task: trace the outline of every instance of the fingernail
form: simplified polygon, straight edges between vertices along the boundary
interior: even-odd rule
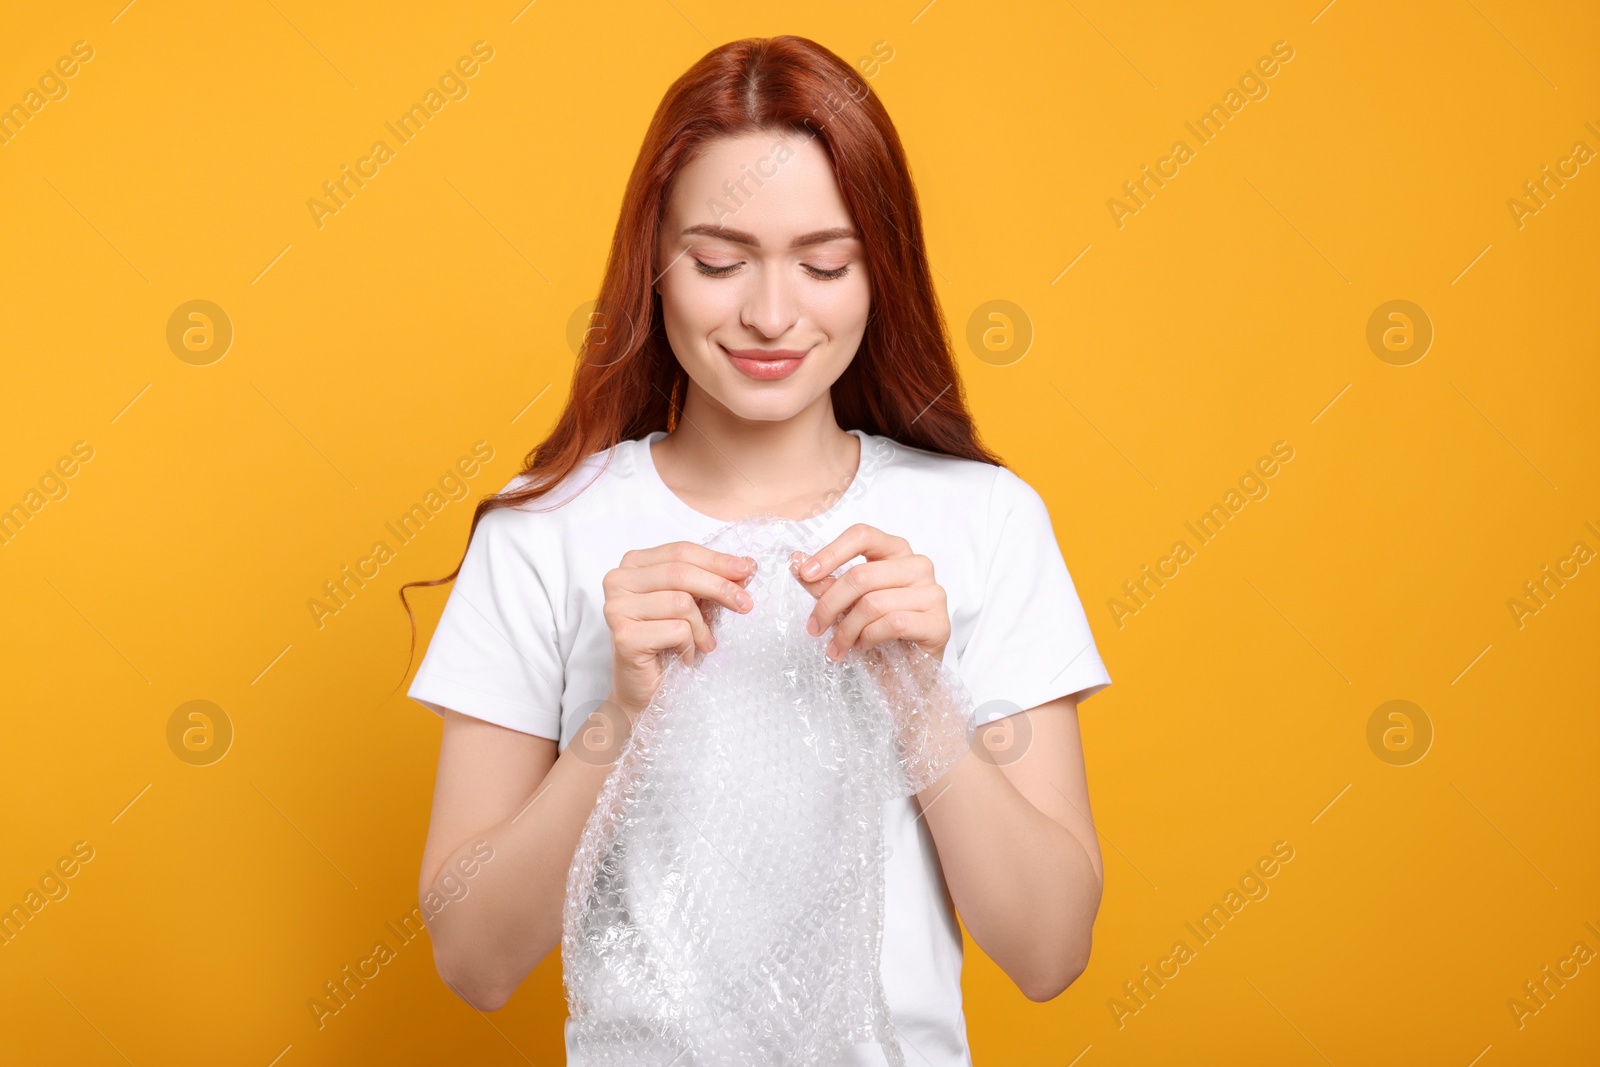
[[[753,599],[747,594],[741,592],[735,597],[737,605],[744,611],[749,611],[753,606]]]
[[[815,635],[818,631],[817,621],[815,617],[811,617],[807,619],[806,626],[806,630],[808,634]]]
[[[757,561],[750,557],[744,557],[745,570],[752,573],[756,571],[757,567]]]
[[[821,566],[814,560],[809,560],[802,566],[801,571],[802,575],[807,578],[812,578],[816,576]]]

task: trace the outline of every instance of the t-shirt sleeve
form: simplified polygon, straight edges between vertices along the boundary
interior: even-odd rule
[[[1076,693],[1080,703],[1112,683],[1101,659],[1080,600],[1055,537],[1048,509],[1038,492],[1010,470],[998,466],[990,497],[984,546],[989,559],[976,621],[956,666],[977,707],[973,725],[977,726]]]
[[[534,562],[535,545],[528,536],[528,520],[537,520],[538,514],[498,508],[485,514],[474,532],[436,628],[407,695],[441,716],[445,708],[526,733],[558,740],[565,670],[557,641],[557,619],[547,588]]]

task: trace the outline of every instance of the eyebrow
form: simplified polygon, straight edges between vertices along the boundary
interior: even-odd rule
[[[721,239],[755,248],[761,247],[758,237],[747,232],[712,224],[697,224],[682,230],[682,236],[702,235]],[[790,248],[799,248],[840,239],[860,239],[853,228],[841,227],[821,230],[799,236],[791,242]]]

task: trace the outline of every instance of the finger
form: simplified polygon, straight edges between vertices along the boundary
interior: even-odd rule
[[[882,560],[871,560],[857,564],[841,572],[827,590],[821,593],[807,621],[807,633],[820,634],[842,614],[846,613],[864,596],[873,591],[928,583],[931,573],[925,557],[905,556]]]
[[[688,591],[664,589],[630,596],[622,600],[619,606],[628,616],[642,621],[663,620],[682,620],[688,623],[693,634],[695,647],[706,653],[715,647],[715,640],[698,601]]]
[[[636,593],[647,593],[665,590],[681,590],[701,599],[712,600],[740,613],[747,613],[753,606],[753,599],[741,584],[721,574],[685,560],[673,560],[650,565],[634,567],[623,572],[622,580],[624,589]]]
[[[900,638],[919,641],[937,637],[933,630],[942,596],[934,586],[901,586],[874,591],[862,599],[836,624],[828,647],[832,656],[841,657],[853,647],[866,648],[887,639]],[[875,640],[864,640],[866,630],[874,627]]]
[[[619,641],[625,643],[627,648],[636,654],[650,656],[669,651],[684,658],[686,663],[690,662],[690,654],[695,650],[691,628],[685,620],[673,618],[669,619],[631,619],[618,635]]]
[[[938,611],[923,611],[907,614],[905,632],[899,632],[897,618],[903,612],[893,612],[870,623],[862,629],[853,646],[856,650],[865,651],[898,639],[913,643],[932,654],[935,647],[941,650],[938,658],[942,659],[943,647],[948,644],[948,633],[944,628],[944,620]]]
[[[675,541],[648,548],[632,550],[624,554],[620,566],[624,568],[645,568],[673,562],[688,563],[735,581],[749,577],[755,573],[755,561],[748,557],[718,551],[697,543],[685,541]]]
[[[801,585],[815,597],[819,597],[830,586],[838,579],[834,576],[826,575],[816,580],[809,580],[800,576],[800,566],[809,558],[804,552],[796,550],[789,556],[788,565],[790,572]]]
[[[801,567],[799,575],[802,579],[813,580],[829,573],[858,555],[864,555],[870,560],[910,554],[910,545],[905,539],[891,535],[864,523],[858,523],[848,528],[833,541],[816,552]]]
[[[819,598],[840,579],[830,575],[813,582],[807,582],[800,579],[795,579],[814,597]]]

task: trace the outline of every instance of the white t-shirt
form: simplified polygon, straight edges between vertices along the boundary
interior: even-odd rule
[[[590,455],[559,486],[524,507],[543,510],[498,509],[485,514],[474,534],[438,625],[407,695],[440,715],[445,708],[566,745],[611,689],[611,635],[603,615],[602,578],[628,550],[680,540],[703,542],[729,523],[696,511],[669,489],[656,470],[649,447],[665,430]],[[853,482],[828,510],[799,524],[819,549],[858,521],[899,536],[933,562],[935,580],[944,588],[952,631],[943,660],[970,690],[977,726],[1076,692],[1080,702],[1111,684],[1056,540],[1046,505],[1033,487],[1003,467],[911,448],[880,435],[850,430],[861,439],[861,459]],[[961,1067],[970,1065],[961,992],[962,941],[930,833],[913,796],[885,804],[886,863],[881,971],[886,999],[908,1063]],[[877,1045],[864,1045],[849,1063],[879,1065],[886,1062]],[[568,1063],[576,1067],[568,1023]],[[506,488],[527,484],[519,474]]]

